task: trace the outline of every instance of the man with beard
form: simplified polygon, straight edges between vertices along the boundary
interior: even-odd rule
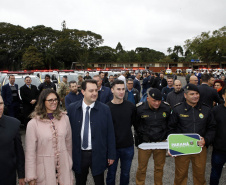
[[[83,95],[82,94],[78,89],[77,82],[75,81],[70,81],[69,84],[70,93],[66,96],[65,97],[65,106],[68,111],[68,108],[70,104],[80,100],[83,99]]]
[[[174,83],[174,90],[167,95],[166,103],[167,101],[170,105],[172,109],[176,104],[184,101],[184,92],[182,88],[181,81],[179,80],[175,80]]]

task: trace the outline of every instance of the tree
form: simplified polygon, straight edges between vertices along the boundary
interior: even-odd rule
[[[20,26],[16,26],[11,24],[2,22],[1,24],[0,22],[0,52],[1,64],[1,68],[9,69],[14,70],[21,67],[21,62],[22,56],[26,49],[27,45],[27,32],[24,28]]]
[[[197,55],[200,60],[209,64],[211,62],[219,62],[220,65],[223,60],[224,60],[222,56],[225,56],[226,54],[226,27],[223,27],[218,30],[213,31],[212,34],[212,36],[210,32],[202,32],[200,35],[196,36],[193,40],[189,39],[185,41],[185,45],[184,46],[186,50],[190,50],[192,54],[193,54]]]
[[[31,70],[34,69],[42,69],[44,68],[43,57],[42,53],[40,53],[36,47],[32,46],[30,46],[26,51],[23,56],[22,61],[23,61],[22,64],[22,68],[25,69]]]
[[[122,52],[124,51],[122,46],[120,42],[119,41],[116,47],[116,51],[117,53]]]
[[[172,52],[172,48],[170,47],[168,48],[167,49],[168,54],[169,52],[169,56]]]
[[[181,46],[177,45],[175,47],[174,45],[173,53],[175,53],[179,58],[179,54],[181,54],[182,57],[183,55],[183,48]]]
[[[93,63],[102,63],[100,62],[109,63],[114,63],[116,60],[116,50],[108,46],[102,46],[100,47],[94,48],[92,52],[90,52],[89,62],[90,60]]]

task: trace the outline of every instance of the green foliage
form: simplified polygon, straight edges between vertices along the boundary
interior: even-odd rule
[[[26,51],[23,56],[23,58],[22,69],[26,69],[30,70],[37,69],[42,69],[44,68],[43,57],[42,52],[41,54],[35,46],[30,46]]]
[[[192,53],[187,56],[193,55],[197,56],[200,60],[208,63],[213,62],[217,62],[221,63],[224,59],[223,56],[226,56],[226,26],[224,27],[223,27],[218,30],[213,31],[212,34],[209,32],[202,32],[201,35],[196,36],[194,39],[189,39],[185,41],[185,43],[184,47],[186,50],[186,52],[190,53]]]
[[[42,68],[49,69],[63,68],[70,69],[72,62],[78,62],[85,68],[91,63],[146,63],[163,62],[167,63],[172,62],[189,62],[193,59],[199,59],[205,62],[217,62],[221,63],[226,55],[226,26],[212,32],[204,32],[192,39],[185,40],[184,50],[180,45],[175,45],[172,50],[172,47],[167,48],[168,56],[161,52],[148,48],[138,47],[134,50],[128,51],[124,50],[120,41],[114,49],[108,46],[101,46],[104,40],[101,35],[88,31],[73,29],[69,29],[65,27],[62,31],[52,29],[52,28],[41,25],[34,26],[26,29],[20,26],[13,25],[8,23],[0,22],[0,70],[12,70]]]

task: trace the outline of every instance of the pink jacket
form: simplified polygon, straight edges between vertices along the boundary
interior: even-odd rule
[[[72,169],[72,140],[71,129],[68,117],[65,113],[62,113],[61,120],[53,119],[52,123],[51,120],[41,120],[38,118],[34,118],[28,123],[25,142],[26,146],[25,165],[25,177],[27,182],[36,179],[37,185],[59,185],[73,185],[74,179]],[[56,168],[57,170],[58,173],[56,173]],[[55,125],[55,131],[54,127]]]

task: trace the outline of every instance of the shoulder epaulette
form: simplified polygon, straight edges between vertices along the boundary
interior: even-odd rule
[[[210,106],[205,103],[202,102],[202,105],[204,105],[210,108],[212,108]]]
[[[167,102],[163,101],[164,104],[169,106],[171,105]]]
[[[173,106],[175,107],[182,104],[182,102],[180,102],[176,104]]]
[[[142,102],[140,102],[136,104],[136,107],[138,107],[144,103]]]

